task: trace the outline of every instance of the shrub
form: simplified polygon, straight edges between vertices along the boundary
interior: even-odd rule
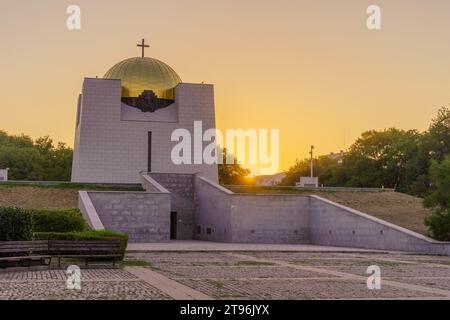
[[[439,209],[435,209],[431,215],[425,219],[425,223],[429,230],[429,236],[436,240],[443,241],[450,241],[450,210],[446,211]]]
[[[0,241],[28,241],[32,239],[32,224],[31,215],[26,211],[22,209],[18,208],[0,208]]]
[[[428,228],[429,235],[436,240],[446,241],[450,241],[450,155],[440,162],[433,161],[430,171],[431,172],[432,192],[426,197],[424,202],[425,206],[433,208],[433,212],[431,216],[426,218],[425,223]]]
[[[124,257],[128,241],[128,235],[123,233],[106,230],[86,230],[79,232],[64,232],[66,233],[58,232],[37,232],[33,234],[34,240],[71,240],[75,241],[77,240],[81,241],[98,240],[122,240],[122,254],[121,261]]]
[[[79,232],[35,232],[32,237],[36,240],[119,240],[128,241],[128,235],[123,233],[107,230],[87,230]]]
[[[76,232],[86,230],[87,226],[83,217],[78,209],[71,209],[67,210],[31,210],[32,216],[33,232]]]

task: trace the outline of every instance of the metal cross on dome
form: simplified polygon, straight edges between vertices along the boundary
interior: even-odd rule
[[[137,46],[142,48],[142,58],[144,58],[144,52],[145,48],[149,48],[150,46],[145,44],[145,39],[142,39],[142,43],[141,44],[137,44]]]

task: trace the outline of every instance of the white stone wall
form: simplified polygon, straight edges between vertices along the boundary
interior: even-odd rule
[[[79,104],[79,120],[75,135],[74,154],[72,177],[72,182],[115,183],[140,183],[140,172],[148,170],[148,132],[152,131],[152,172],[171,173],[201,173],[213,181],[218,181],[217,165],[185,165],[177,166],[171,162],[171,149],[178,143],[170,141],[173,130],[183,127],[193,133],[194,121],[203,121],[203,130],[215,127],[214,90],[212,85],[202,84],[179,84],[175,90],[176,99],[175,104],[178,114],[178,122],[138,121],[122,121],[121,94],[121,80],[95,79],[86,78],[83,84],[82,94]]]

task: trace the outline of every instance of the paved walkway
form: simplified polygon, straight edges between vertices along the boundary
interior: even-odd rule
[[[336,247],[296,244],[250,244],[228,243],[223,243],[203,241],[187,240],[175,240],[170,242],[158,243],[129,243],[128,245],[127,252],[149,252],[153,251],[178,252],[183,251],[192,252],[196,251],[209,252],[225,252],[248,251],[255,252],[262,251],[266,252],[270,251],[287,252],[366,252],[384,252],[379,250],[369,250],[354,248]]]
[[[0,299],[136,299],[154,300],[167,299],[197,300],[218,299],[232,300],[236,299],[253,300],[280,299],[450,299],[450,257],[392,253],[344,251],[334,252],[312,251],[285,252],[279,251],[255,251],[252,247],[251,251],[167,251],[149,251],[128,253],[124,265],[128,265],[124,270],[107,268],[91,269],[81,269],[81,290],[72,290],[67,287],[67,274],[65,270],[17,271],[0,270]],[[368,273],[368,266],[379,266],[381,273],[381,290],[371,290],[367,287]]]
[[[166,277],[158,273],[147,268],[139,267],[127,267],[125,270],[129,272],[144,281],[168,295],[174,299],[179,300],[211,300],[212,298],[205,294],[188,287]]]
[[[450,299],[450,257],[416,255],[399,253],[347,252],[261,252],[257,251],[251,252],[163,252],[162,251],[128,253],[128,259],[148,262],[150,269],[165,277],[203,293],[215,299],[341,299]],[[367,286],[368,277],[367,268],[375,265],[381,269],[381,290],[370,290]]]
[[[171,299],[171,297],[142,279],[125,270],[117,269],[81,269],[81,290],[68,289],[67,284],[67,274],[65,270],[52,270],[9,272],[4,270],[0,272],[0,300],[10,299],[13,300],[81,300],[106,300],[110,299],[143,300],[164,300]]]
[[[280,266],[293,268],[297,269],[325,274],[332,277],[339,277],[345,279],[354,280],[358,280],[363,282],[367,280],[367,276],[362,276],[340,271],[330,270],[322,268],[311,266],[304,266],[284,261],[278,260],[259,258],[247,255],[239,254],[228,254],[231,256],[246,260],[253,261],[259,263],[272,263]],[[404,289],[415,291],[423,292],[423,293],[440,295],[447,298],[450,298],[450,290],[445,290],[437,288],[428,287],[406,283],[395,281],[388,280],[384,280],[383,285]],[[449,274],[450,276],[450,269]]]

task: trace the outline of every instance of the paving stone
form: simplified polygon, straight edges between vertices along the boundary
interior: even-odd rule
[[[132,253],[127,255],[127,260],[143,260],[149,263],[148,269],[210,297],[218,299],[385,299],[414,299],[419,298],[450,299],[450,258],[444,257],[401,254],[339,252],[249,252],[243,253],[223,252],[162,252]],[[50,270],[19,272],[0,272],[0,299],[168,299],[172,298],[155,284],[122,269],[82,269],[82,291],[67,290],[65,270]],[[381,290],[369,290],[365,283],[367,266],[375,264],[381,266],[382,286]]]

